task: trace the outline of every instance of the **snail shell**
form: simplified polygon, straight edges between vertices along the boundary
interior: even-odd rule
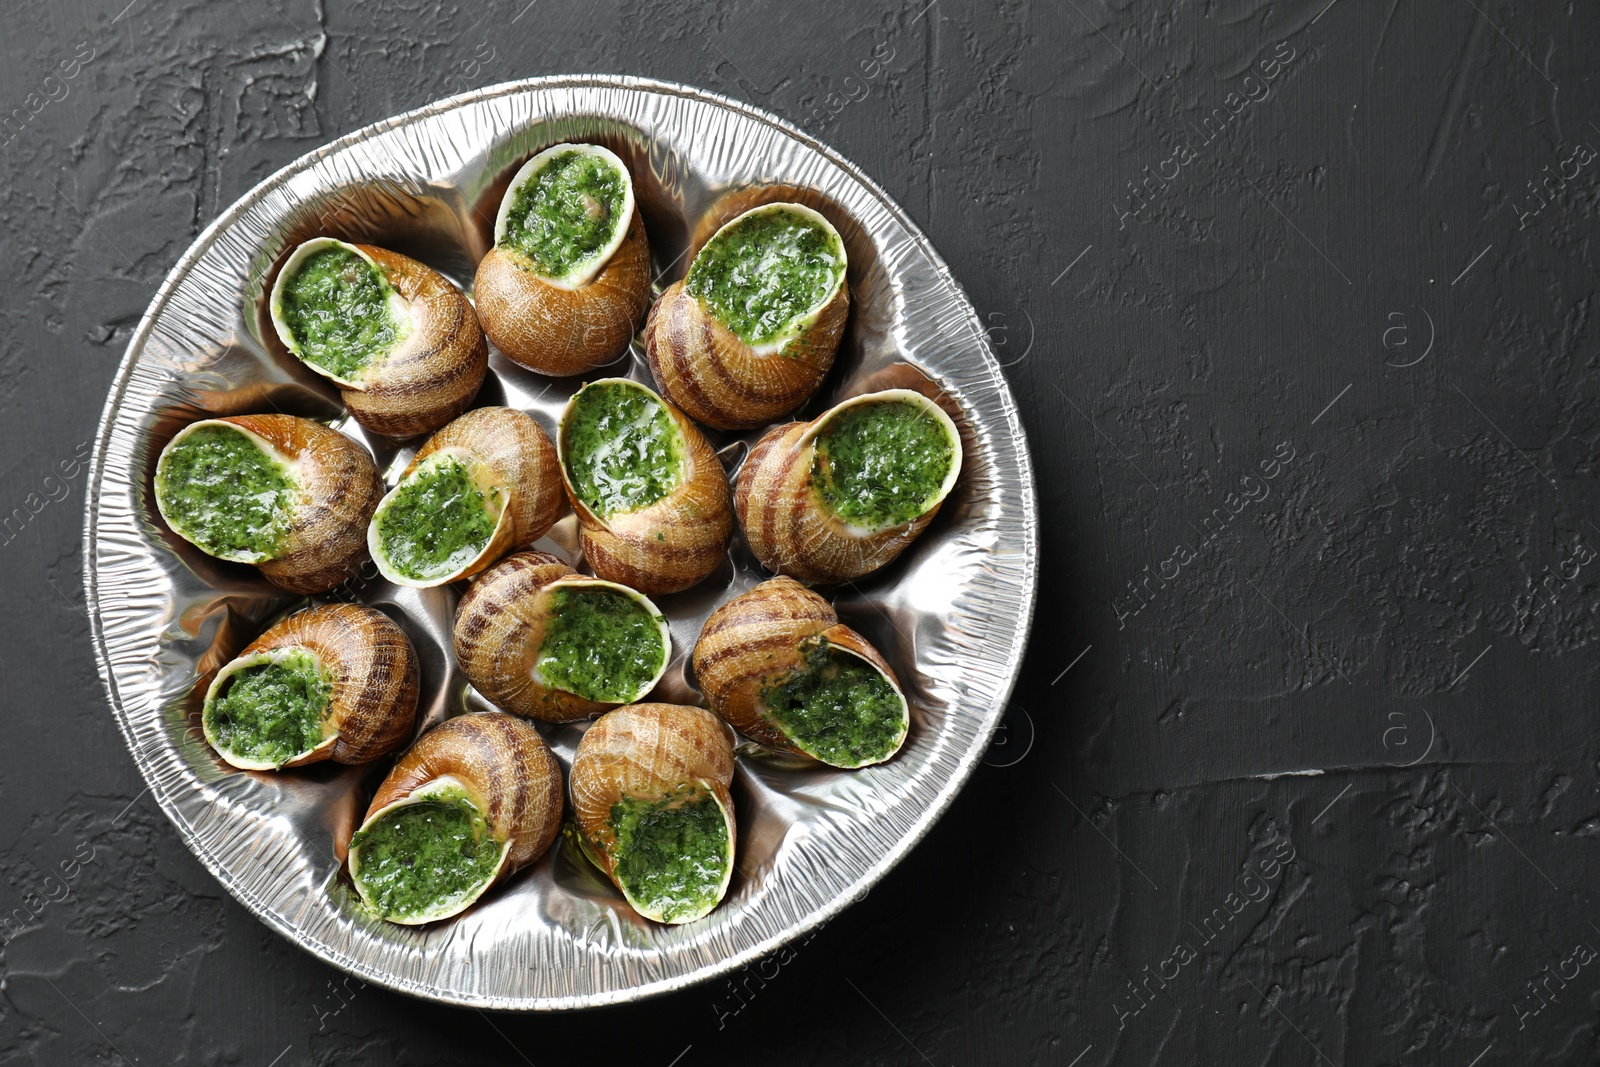
[[[850,300],[845,275],[848,264],[841,238],[825,217],[807,206],[791,203],[766,204],[739,215],[720,228],[715,238],[753,215],[788,211],[819,223],[833,239],[839,258],[839,275],[830,296],[797,318],[790,328],[769,342],[752,346],[721,322],[688,288],[694,272],[668,287],[651,310],[645,329],[645,349],[651,372],[664,394],[699,423],[726,430],[762,427],[799,406],[817,389],[832,365],[848,316]]]
[[[419,659],[405,633],[388,616],[373,608],[350,604],[329,604],[301,610],[272,626],[217,672],[206,693],[201,722],[207,741],[230,765],[250,771],[294,767],[330,759],[343,764],[363,764],[395,749],[405,741],[414,724],[419,696]],[[279,762],[251,757],[227,744],[217,717],[217,703],[230,679],[247,669],[269,663],[279,663],[296,654],[308,656],[330,685],[327,705],[321,716],[320,741]]]
[[[216,558],[254,564],[271,583],[292,592],[306,594],[328,591],[356,573],[368,555],[363,531],[382,493],[382,483],[371,456],[351,438],[318,423],[290,415],[270,414],[200,420],[179,431],[163,450],[156,464],[155,499],[162,518],[174,533]],[[226,427],[240,432],[280,466],[297,490],[282,506],[280,534],[271,550],[210,551],[196,537],[203,537],[186,522],[171,494],[182,488],[168,485],[169,460],[188,437],[205,427]]]
[[[652,595],[681,591],[703,580],[725,559],[732,530],[732,500],[726,473],[703,433],[684,414],[647,387],[625,378],[607,378],[588,383],[568,401],[558,425],[557,440],[563,484],[579,520],[582,550],[597,575]],[[570,432],[579,405],[609,389],[634,389],[664,409],[677,429],[680,479],[663,497],[632,511],[615,511],[602,516],[578,493],[571,468],[574,458]],[[615,436],[619,444],[633,444],[627,426]]]
[[[386,578],[398,584],[416,587],[433,587],[475,574],[515,547],[530,544],[543,536],[566,509],[556,449],[541,426],[528,414],[508,407],[485,407],[468,412],[440,430],[417,452],[396,486],[379,504],[366,531],[373,559]],[[390,558],[380,531],[380,519],[417,471],[450,457],[462,462],[489,509],[498,509],[490,538],[478,554],[447,572],[420,578],[401,572]]]
[[[524,721],[496,712],[460,715],[428,731],[404,754],[378,788],[349,851],[349,868],[355,888],[364,901],[381,911],[361,874],[361,833],[385,815],[404,806],[435,798],[463,796],[504,849],[492,876],[459,898],[414,914],[384,914],[388,920],[409,926],[453,916],[471,905],[491,887],[544,854],[559,830],[563,809],[560,767],[536,730]]]
[[[459,604],[454,629],[454,648],[460,667],[477,690],[496,707],[513,714],[557,723],[580,719],[645,696],[654,688],[669,664],[671,645],[670,628],[658,608],[643,595],[615,583],[580,575],[555,556],[540,552],[523,552],[508,557],[478,576]],[[652,677],[624,699],[601,703],[560,688],[541,675],[538,665],[546,632],[554,611],[552,594],[559,589],[610,589],[634,599],[658,621],[661,649],[660,664]]]
[[[618,156],[597,145],[559,144],[535,155],[516,173],[502,200],[496,220],[494,246],[480,263],[473,283],[477,314],[490,339],[509,358],[530,369],[553,376],[573,376],[611,363],[625,351],[649,302],[650,254],[644,226],[635,205],[631,175]],[[545,276],[531,257],[506,241],[508,218],[518,192],[550,162],[573,152],[603,158],[622,175],[623,199],[616,211],[628,220],[590,262],[562,279]]]
[[[361,427],[380,435],[401,438],[434,431],[466,410],[476,395],[487,372],[487,344],[470,301],[438,272],[409,257],[371,245],[355,245],[322,236],[300,244],[279,272],[270,297],[270,314],[278,336],[288,350],[314,371],[338,385],[345,404]],[[283,313],[284,288],[297,274],[306,258],[331,248],[341,248],[371,263],[391,289],[390,310],[405,332],[387,352],[376,354],[359,370],[345,378],[309,360]]]
[[[841,583],[869,573],[893,560],[927,527],[958,478],[963,460],[960,435],[952,419],[933,401],[913,390],[894,389],[852,397],[807,423],[792,422],[769,430],[755,445],[740,472],[734,505],[752,553],[767,569],[810,583]],[[827,503],[818,482],[818,437],[841,415],[854,407],[885,402],[903,403],[924,410],[943,430],[952,452],[947,476],[910,521],[864,528],[840,518]]]
[[[828,602],[789,577],[779,576],[718,607],[708,618],[691,657],[696,678],[712,709],[738,731],[756,741],[781,751],[817,759],[834,766],[854,768],[884,761],[900,749],[909,727],[909,707],[890,666],[866,639],[842,623]],[[790,729],[767,707],[769,690],[807,668],[819,652],[825,659],[833,649],[864,662],[886,681],[898,705],[893,730],[872,750],[846,754],[840,746],[818,742]],[[848,730],[852,723],[836,719],[827,728]]]
[[[726,726],[704,709],[661,703],[643,703],[617,709],[602,716],[585,732],[573,759],[570,782],[574,815],[587,853],[614,882],[634,908],[649,919],[675,924],[692,921],[705,915],[721,901],[731,876],[736,845],[734,810],[730,789],[734,767],[733,751]],[[640,900],[619,867],[628,865],[612,811],[621,803],[654,804],[682,796],[716,803],[727,835],[721,881],[697,901]]]

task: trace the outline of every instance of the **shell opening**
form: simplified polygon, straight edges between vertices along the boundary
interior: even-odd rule
[[[828,765],[850,769],[881,763],[894,755],[903,744],[909,728],[909,706],[901,689],[882,669],[858,653],[819,636],[802,645],[802,664],[761,689],[762,709],[797,749]]]
[[[502,484],[497,473],[463,449],[446,448],[435,451],[399,482],[379,504],[368,527],[368,547],[382,575],[396,584],[423,588],[441,585],[472,572],[494,549],[511,517],[509,510],[512,489]]]
[[[312,649],[294,644],[237,658],[218,671],[207,691],[202,710],[202,728],[207,741],[229,765],[246,770],[274,770],[298,761],[337,742],[337,735],[324,736],[325,723],[331,706],[334,678],[327,667]]]
[[[671,658],[670,625],[655,604],[639,592],[617,583],[591,578],[559,578],[539,592],[539,610],[547,615],[533,674],[536,682],[600,704],[628,704],[642,699],[659,683]]]
[[[526,259],[535,274],[554,287],[572,290],[589,283],[606,265],[626,238],[635,208],[634,191],[630,173],[619,157],[599,145],[564,143],[547,148],[529,159],[514,175],[497,212],[494,234],[495,246],[515,250]]]
[[[570,494],[603,523],[609,516],[639,511],[664,498],[686,479],[688,447],[681,428],[663,399],[646,386],[626,378],[603,378],[587,384],[570,399],[559,420],[556,443],[562,475]]]
[[[773,203],[747,210],[719,228],[697,253],[686,276],[685,287],[712,316],[749,345],[757,355],[775,355],[808,329],[845,283],[849,262],[841,236],[823,214],[797,203]]]
[[[154,481],[157,509],[170,529],[211,556],[228,561],[256,564],[274,559],[281,549],[302,491],[297,464],[266,439],[238,424],[216,419],[195,422],[175,435],[159,455]]]
[[[411,926],[450,917],[468,908],[499,878],[510,853],[510,842],[497,840],[488,822],[461,780],[445,775],[370,815],[352,839],[347,862],[352,882],[362,901],[388,921]]]
[[[823,507],[858,537],[908,524],[939,506],[957,482],[964,457],[959,431],[947,413],[926,396],[912,390],[896,389],[860,395],[838,404],[814,421],[797,440],[797,447],[813,446],[812,484]]]
[[[615,879],[630,905],[647,918],[670,925],[693,921],[712,911],[725,895],[733,870],[732,818],[715,790],[705,781],[689,782],[664,796],[648,799],[623,796],[612,808],[608,819],[615,836],[610,851]]]
[[[314,371],[345,388],[362,389],[373,371],[413,333],[415,316],[411,303],[391,286],[383,268],[357,245],[321,236],[299,244],[278,273],[269,300],[269,310],[276,334],[288,350]]]

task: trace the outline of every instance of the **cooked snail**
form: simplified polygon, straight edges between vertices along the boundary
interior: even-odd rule
[[[510,716],[494,712],[460,715],[424,734],[384,779],[349,847],[348,862],[350,877],[361,899],[389,922],[414,925],[458,915],[490,888],[545,853],[557,833],[563,810],[560,767],[533,726]]]
[[[748,210],[721,227],[697,253],[685,278],[668,286],[652,309],[645,328],[645,348],[651,371],[666,397],[697,421],[723,430],[761,427],[797,407],[814,392],[831,367],[848,315],[847,256],[838,232],[820,213],[797,203],[775,203]]]
[[[574,375],[611,363],[627,348],[649,301],[650,257],[644,226],[635,205],[632,178],[620,158],[602,146],[560,143],[535,155],[515,175],[502,200],[495,223],[494,246],[479,264],[473,287],[477,313],[491,341],[511,359],[535,371],[556,376]]]
[[[426,265],[389,250],[320,237],[301,243],[280,270],[270,296],[270,313],[277,335],[289,351],[317,373],[337,384],[352,415],[367,430],[390,437],[407,437],[435,430],[465,411],[479,390],[487,369],[487,344],[470,302],[454,285]]]
[[[737,837],[730,786],[735,764],[726,726],[703,709],[663,703],[647,703],[620,708],[601,717],[585,732],[573,759],[570,782],[574,813],[586,853],[612,879],[632,907],[647,918],[670,924],[688,923],[709,913],[724,897],[732,872]]]
[[[828,602],[789,577],[777,576],[717,608],[708,619],[691,657],[695,674],[712,710],[745,736],[780,751],[807,756],[836,767],[856,768],[888,760],[901,747],[909,727],[908,704],[887,662],[866,639],[842,623]]]
[[[666,671],[671,649],[670,630],[665,618],[649,599],[626,586],[577,574],[557,557],[537,551],[510,555],[481,574],[459,603],[454,630],[454,647],[459,666],[482,695],[502,711],[551,722],[576,720],[645,697]]]
[[[271,583],[296,593],[326,592],[357,572],[368,551],[363,532],[383,489],[371,456],[349,437],[310,420],[280,414],[204,419],[184,428],[161,450],[154,479],[155,500],[162,518],[173,532],[214,558],[256,565]]]
[[[530,544],[545,533],[565,509],[557,456],[549,437],[531,416],[507,407],[484,407],[467,413],[437,432],[416,454],[399,481],[378,505],[366,532],[372,556],[384,576],[397,584],[416,587],[435,587],[478,572],[515,547]]]
[[[644,386],[628,379],[610,378],[588,383],[571,398],[561,416],[557,436],[563,482],[579,521],[582,547],[596,574],[649,594],[678,592],[704,579],[725,557],[732,526],[730,491],[724,470],[701,431],[675,407]]]
[[[734,503],[752,553],[767,569],[808,582],[840,582],[860,577],[890,562],[924,530],[957,480],[963,462],[960,435],[950,417],[933,401],[913,390],[896,389],[859,395],[834,407],[809,423],[791,423],[773,428],[754,446],[740,474]]]
[[[371,607],[332,603],[302,610],[275,624],[217,672],[204,699],[201,724],[207,741],[227,763],[244,770],[267,770],[331,760],[347,764],[366,763],[400,746],[413,728],[419,696],[418,658],[406,634],[387,616]]]

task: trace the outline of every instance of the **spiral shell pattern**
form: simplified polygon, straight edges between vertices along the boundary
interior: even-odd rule
[[[900,693],[899,683],[889,665],[873,645],[855,631],[841,623],[831,604],[790,577],[778,576],[719,606],[708,618],[691,656],[695,676],[712,710],[742,734],[766,746],[791,754],[818,757],[795,744],[763,705],[763,689],[803,666],[805,643],[818,638],[869,663]]]
[[[332,681],[330,703],[322,724],[323,741],[309,752],[284,764],[291,767],[329,760],[345,764],[367,763],[401,746],[415,724],[420,680],[417,654],[403,630],[385,614],[371,607],[344,603],[315,606],[296,612],[269,628],[215,675],[205,699],[208,706],[226,679],[258,653],[301,647],[312,653]],[[236,766],[244,766],[219,750],[224,759]]]
[[[733,525],[731,492],[726,474],[715,452],[699,428],[674,406],[652,393],[678,426],[684,447],[682,480],[666,496],[642,508],[601,518],[579,497],[563,461],[560,469],[566,492],[579,521],[581,546],[596,575],[651,595],[682,591],[705,579],[726,558]],[[561,421],[564,428],[576,404],[576,395],[568,404]],[[564,434],[558,429],[558,448],[565,449]],[[597,385],[622,379],[602,379],[589,385]]]
[[[459,603],[454,629],[454,645],[457,661],[475,688],[497,708],[521,716],[555,723],[583,719],[617,705],[599,703],[544,683],[535,669],[549,617],[548,610],[539,603],[539,593],[562,581],[592,585],[595,580],[576,574],[565,562],[545,552],[523,552],[507,557],[479,576]]]

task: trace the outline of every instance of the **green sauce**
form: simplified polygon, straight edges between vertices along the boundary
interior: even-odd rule
[[[666,651],[657,619],[638,600],[610,588],[581,586],[558,588],[550,594],[552,613],[539,650],[537,668],[543,679],[560,689],[600,703],[626,703],[639,699],[662,666]]]
[[[582,389],[563,430],[567,470],[578,497],[602,518],[619,513],[635,511],[664,498],[682,478],[681,433],[669,412],[651,393],[636,386],[618,383],[595,383]]]
[[[281,290],[280,316],[300,349],[302,359],[318,369],[347,381],[393,346],[400,332],[388,302],[392,290],[379,270],[362,257],[343,247],[331,246],[308,255],[300,264],[295,274]]]
[[[924,409],[906,402],[888,401],[854,406],[837,415],[818,435],[813,477],[825,503],[840,518],[859,527],[880,528],[906,523],[923,513],[951,470],[955,455],[953,445],[942,423]]]
[[[385,917],[406,918],[461,902],[493,876],[506,846],[495,840],[485,820],[466,799],[443,795],[393,809],[352,837],[351,846],[359,848],[358,877],[368,899]]]
[[[621,215],[626,198],[626,180],[614,165],[602,157],[574,150],[556,154],[516,190],[500,243],[529,257],[540,274],[559,279],[584,265],[615,238],[618,228],[629,221]]]
[[[429,581],[460,570],[480,554],[492,539],[497,516],[489,511],[489,503],[498,503],[500,490],[491,490],[491,501],[476,487],[464,462],[447,453],[437,460],[427,460],[398,486],[377,519],[379,541],[391,567],[411,580]]]
[[[245,432],[224,424],[198,427],[164,452],[159,464],[154,484],[161,509],[182,535],[213,556],[260,562],[274,557],[287,530],[299,490],[289,471]]]
[[[794,743],[804,751],[831,765],[851,767],[886,758],[900,742],[905,724],[900,699],[886,677],[858,657],[835,649],[824,638],[816,638],[806,647],[804,664],[761,691],[764,705]]]
[[[331,701],[332,683],[309,652],[296,647],[280,660],[242,668],[227,678],[204,712],[207,728],[219,750],[244,759],[280,766],[311,749],[323,740],[323,720]]]
[[[730,862],[726,821],[714,797],[702,787],[689,784],[661,800],[648,802],[626,797],[611,807],[610,821],[616,832],[614,863],[617,879],[644,910],[667,922],[698,913],[716,901]]]
[[[686,288],[720,322],[750,345],[774,340],[795,320],[830,300],[843,270],[838,239],[816,220],[791,211],[779,210],[746,217],[721,231],[698,252],[687,276]]]

